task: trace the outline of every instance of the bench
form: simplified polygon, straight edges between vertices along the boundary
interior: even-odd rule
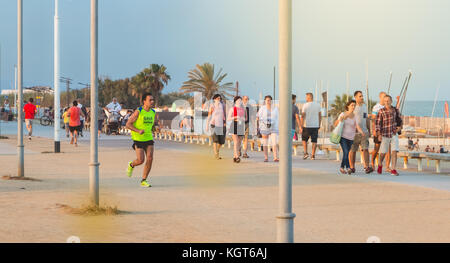
[[[398,153],[398,157],[400,157],[404,159],[404,169],[408,169],[408,159],[417,159],[418,162],[417,169],[420,173],[423,169],[422,160],[425,159],[428,161],[431,160],[435,161],[436,173],[441,173],[441,167],[440,165],[441,161],[450,161],[450,154],[430,153],[416,152],[412,151],[414,152],[400,152]]]

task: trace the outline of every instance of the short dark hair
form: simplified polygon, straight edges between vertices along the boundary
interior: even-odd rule
[[[75,99],[73,102],[73,106],[77,106],[78,104],[78,103]]]
[[[345,109],[348,110],[349,106],[353,103],[357,104],[356,103],[356,101],[355,100],[351,100],[347,102],[345,106]]]
[[[219,94],[215,94],[212,98],[212,100],[214,100],[219,97],[220,99],[221,97],[221,95]]]
[[[239,97],[241,96],[235,96],[234,99],[234,103],[238,100],[243,98]]]
[[[386,94],[385,97],[391,98],[390,99],[392,102],[392,97],[391,96]]]
[[[356,97],[359,93],[363,94],[362,91],[358,90],[354,92],[354,97]]]
[[[34,101],[33,97],[32,99],[31,97],[29,100],[30,103],[33,103]]]
[[[148,96],[152,96],[153,98],[153,95],[151,93],[147,92],[143,94],[142,98],[142,102],[144,102],[147,98]]]
[[[264,99],[265,100],[268,98],[270,98],[270,100],[274,100],[273,99],[271,95],[266,95]]]
[[[294,94],[292,94],[292,99],[296,99],[296,95]]]

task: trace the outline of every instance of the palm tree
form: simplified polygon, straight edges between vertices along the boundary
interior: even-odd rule
[[[185,93],[201,92],[208,100],[212,98],[215,94],[219,94],[225,99],[234,95],[235,90],[234,86],[232,82],[222,83],[227,74],[222,74],[222,68],[215,75],[214,65],[209,63],[205,63],[202,65],[196,65],[196,68],[188,72],[188,76],[189,80],[183,83],[183,85],[180,89],[182,93],[187,94]]]
[[[336,97],[334,101],[331,105],[331,110],[329,111],[329,115],[333,117],[331,118],[336,118],[340,115],[339,114],[345,111],[345,106],[347,102],[353,99],[353,96],[345,94],[341,95],[343,96],[336,95]]]
[[[168,83],[170,79],[171,81],[171,76],[166,72],[167,68],[163,65],[153,64],[151,64],[149,68],[144,69],[144,72],[147,78],[150,83],[150,89],[155,98],[155,105],[159,107],[159,99],[161,95],[163,89]]]
[[[166,72],[167,69],[164,65],[152,64],[147,68],[144,68],[142,71],[132,78],[131,82],[132,87],[131,91],[133,96],[138,97],[141,101],[143,93],[147,92],[151,92],[154,96],[155,100],[155,106],[159,106],[159,98],[164,87],[168,84],[169,80],[171,80],[171,76]]]
[[[331,106],[331,110],[329,110],[329,115],[333,117],[335,120],[339,115],[339,114],[345,111],[345,106],[347,102],[353,99],[353,96],[345,94],[340,95],[342,96],[336,95],[336,97],[333,104],[329,105]],[[367,101],[365,101],[366,105],[368,103],[369,110],[370,108],[371,110],[376,103],[375,101],[369,99],[367,103]]]

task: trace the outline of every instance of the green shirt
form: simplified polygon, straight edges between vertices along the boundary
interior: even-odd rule
[[[146,131],[142,135],[137,132],[131,131],[131,136],[134,141],[144,142],[153,140],[153,138],[152,131],[155,120],[156,112],[152,109],[151,108],[149,112],[142,108],[144,107],[140,107],[137,109],[139,112],[138,118],[133,124],[133,126],[137,129]]]

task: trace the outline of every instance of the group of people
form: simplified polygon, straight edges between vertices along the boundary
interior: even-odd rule
[[[368,174],[374,172],[375,161],[379,156],[377,170],[378,174],[382,174],[383,168],[382,164],[386,157],[386,169],[391,175],[398,176],[396,169],[397,159],[397,154],[399,150],[399,136],[401,132],[403,124],[401,114],[397,108],[392,105],[392,97],[383,91],[379,95],[379,102],[373,107],[371,115],[369,117],[367,106],[364,102],[363,93],[357,90],[354,94],[355,99],[347,102],[345,112],[341,113],[335,123],[336,127],[341,121],[343,125],[342,137],[340,143],[343,153],[343,157],[340,168],[340,174],[351,174],[356,172],[355,167],[355,159],[356,153],[360,147],[363,152],[362,156],[364,164],[364,172]],[[372,162],[369,164],[369,138],[373,135],[374,148],[372,152]]]
[[[440,145],[438,150],[437,148],[435,151],[435,147],[430,147],[428,144],[425,149],[425,152],[436,153],[446,153],[450,152],[448,150],[446,151],[443,145]]]
[[[240,157],[248,158],[248,137],[253,134],[250,130],[250,123],[254,119],[256,122],[257,131],[256,136],[262,140],[262,146],[264,154],[264,162],[269,162],[269,146],[271,146],[274,162],[279,162],[278,153],[279,123],[279,112],[277,107],[272,102],[273,98],[269,95],[265,96],[263,105],[256,111],[253,106],[249,104],[249,96],[237,96],[233,98],[234,105],[227,111],[222,97],[219,93],[212,97],[213,102],[209,108],[207,123],[207,131],[210,131],[212,135],[214,154],[216,159],[220,160],[220,148],[225,142],[228,127],[228,133],[231,134],[234,144],[233,162],[238,163],[241,161]],[[302,134],[302,138],[304,150],[304,159],[310,158],[314,161],[317,144],[318,134],[322,117],[320,104],[314,102],[313,93],[306,93],[306,100],[308,102],[303,105],[301,113],[296,105],[296,95],[292,95],[292,139],[297,138],[296,129],[296,125],[298,128],[298,132]],[[311,138],[312,146],[312,156],[308,155],[308,142]]]

